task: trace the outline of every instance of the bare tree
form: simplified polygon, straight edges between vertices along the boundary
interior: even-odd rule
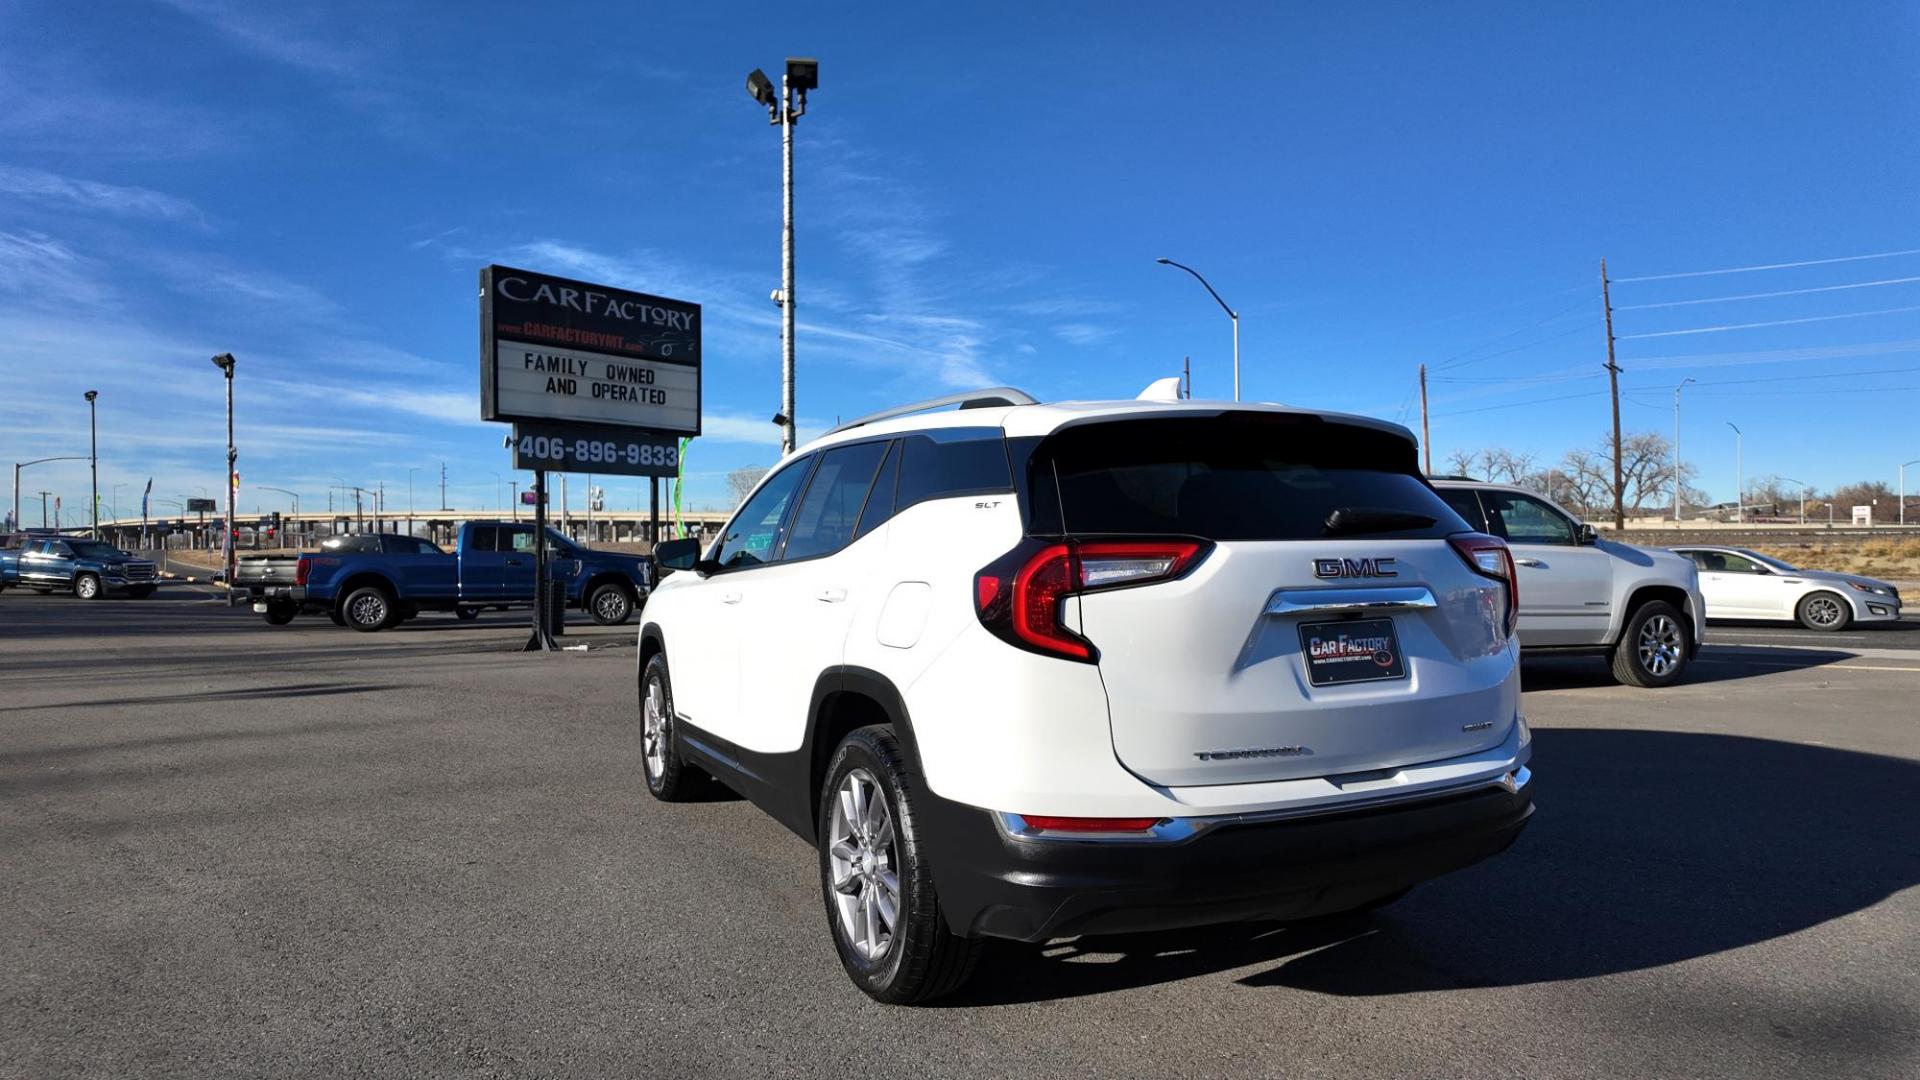
[[[1611,510],[1612,471],[1611,450],[1610,445],[1599,452],[1582,449],[1569,450],[1563,458],[1555,477],[1555,501],[1579,512],[1583,517],[1592,518]]]
[[[1484,479],[1493,482],[1521,485],[1532,469],[1537,457],[1534,453],[1509,450],[1505,448],[1490,448],[1480,452],[1479,459]]]
[[[1470,475],[1474,472],[1477,455],[1471,451],[1461,449],[1457,449],[1450,452],[1446,459],[1449,475],[1462,476]]]
[[[728,473],[727,480],[732,497],[732,505],[737,507],[768,472],[767,466],[743,466]]]

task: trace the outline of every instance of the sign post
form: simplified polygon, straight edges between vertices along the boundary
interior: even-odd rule
[[[535,615],[527,651],[556,649],[547,622],[550,589],[546,529],[546,473],[552,471],[660,477],[677,475],[685,437],[700,434],[702,383],[702,315],[698,304],[496,265],[481,270],[481,420],[512,423],[513,467],[535,472]]]

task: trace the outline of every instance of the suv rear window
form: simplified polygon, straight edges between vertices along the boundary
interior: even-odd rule
[[[905,436],[901,441],[903,456],[898,482],[895,512],[902,512],[919,502],[965,494],[1005,492],[1012,487],[1003,429],[991,427],[967,428],[935,428]]]
[[[1385,512],[1383,525],[1341,534],[1374,538],[1441,538],[1470,528],[1418,475],[1414,443],[1386,432],[1305,415],[1241,413],[1222,416],[1120,420],[1066,428],[1042,441],[1031,458],[1029,528],[1035,534],[1191,535],[1214,540],[1301,540],[1328,537],[1327,519],[1337,510]],[[1395,515],[1415,515],[1415,521],[1392,522]]]

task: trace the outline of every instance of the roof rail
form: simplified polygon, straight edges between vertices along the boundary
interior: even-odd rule
[[[1482,483],[1487,482],[1479,478],[1465,475],[1451,474],[1429,474],[1428,478],[1431,480],[1439,480]]]
[[[837,426],[825,434],[830,435],[880,421],[957,404],[962,409],[1039,404],[1038,400],[1018,389],[1003,386],[956,393],[883,410],[862,416]]]

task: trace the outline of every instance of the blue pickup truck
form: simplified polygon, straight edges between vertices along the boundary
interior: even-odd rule
[[[534,527],[527,523],[475,521],[462,526],[455,551],[450,554],[414,537],[387,537],[372,546],[349,545],[298,555],[288,574],[284,565],[251,566],[253,559],[243,557],[236,573],[236,587],[271,624],[282,625],[301,613],[326,614],[337,623],[366,633],[385,629],[425,611],[452,611],[467,620],[484,609],[531,605],[534,599]],[[549,528],[550,574],[555,585],[564,589],[569,606],[581,608],[601,625],[625,624],[651,589],[651,563],[647,557],[583,549]],[[286,559],[267,557],[261,562],[276,565]]]
[[[80,599],[94,600],[114,593],[141,599],[152,594],[157,586],[157,571],[154,562],[136,557],[105,542],[54,535],[15,534],[0,540],[0,588],[21,587],[42,593],[67,590]]]

